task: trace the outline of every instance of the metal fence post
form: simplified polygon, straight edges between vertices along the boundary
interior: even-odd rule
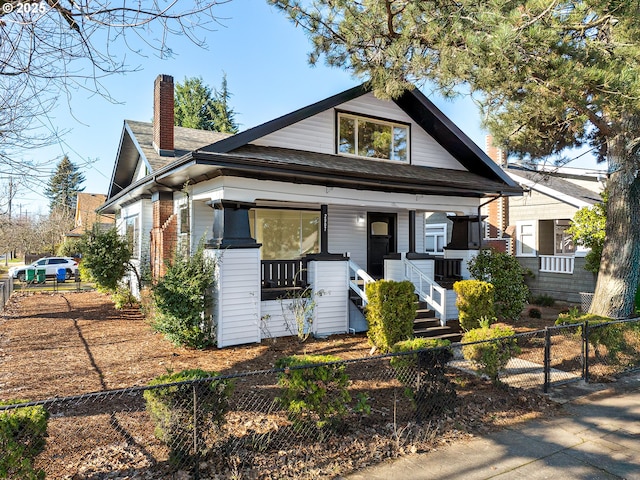
[[[198,436],[198,408],[197,387],[198,383],[194,382],[192,387],[193,389],[193,448],[194,470],[194,478],[197,480],[200,478],[199,473]]]
[[[551,330],[547,327],[545,327],[544,336],[545,340],[544,347],[544,359],[543,363],[544,377],[543,392],[548,393],[550,383],[551,347]]]
[[[586,383],[589,383],[589,340],[588,342],[589,334],[589,326],[588,321],[585,321],[582,328],[583,338],[582,337],[583,343],[582,347],[583,353],[583,378]]]

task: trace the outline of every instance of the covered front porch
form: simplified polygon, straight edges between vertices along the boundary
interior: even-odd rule
[[[457,317],[454,292],[450,289],[453,281],[466,277],[466,262],[478,251],[467,244],[454,245],[446,249],[444,257],[425,254],[424,210],[376,205],[354,205],[260,200],[249,202],[221,199],[208,202],[209,217],[213,206],[213,235],[208,241],[208,252],[218,259],[219,271],[215,317],[219,347],[245,343],[260,342],[263,338],[293,335],[297,327],[291,323],[290,307],[296,295],[307,295],[314,303],[310,325],[311,333],[321,336],[339,333],[365,331],[367,327],[360,306],[366,305],[365,284],[377,279],[410,280],[415,285],[418,298],[427,304],[442,325]],[[466,223],[473,217],[465,215]],[[450,201],[447,211],[453,211]]]

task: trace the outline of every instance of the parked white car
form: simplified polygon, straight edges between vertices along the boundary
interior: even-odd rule
[[[26,266],[12,267],[9,270],[9,275],[21,281],[25,281],[27,274],[26,275],[27,270],[33,270],[34,272],[38,269],[44,268],[46,272],[46,276],[56,276],[59,269],[64,268],[66,271],[65,279],[70,279],[74,274],[78,267],[78,263],[73,258],[67,257],[44,257],[31,264]]]

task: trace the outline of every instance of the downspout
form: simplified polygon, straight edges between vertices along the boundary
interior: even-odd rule
[[[479,205],[477,210],[478,226],[479,235],[478,240],[479,250],[481,250],[482,246],[482,229],[481,212],[481,208],[503,197],[503,193],[499,193],[498,195],[487,201]]]

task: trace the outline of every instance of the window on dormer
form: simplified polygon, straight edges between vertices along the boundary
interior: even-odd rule
[[[338,144],[337,149],[339,154],[370,158],[383,159],[404,162],[408,162],[409,129],[407,125],[348,114],[338,113]]]

